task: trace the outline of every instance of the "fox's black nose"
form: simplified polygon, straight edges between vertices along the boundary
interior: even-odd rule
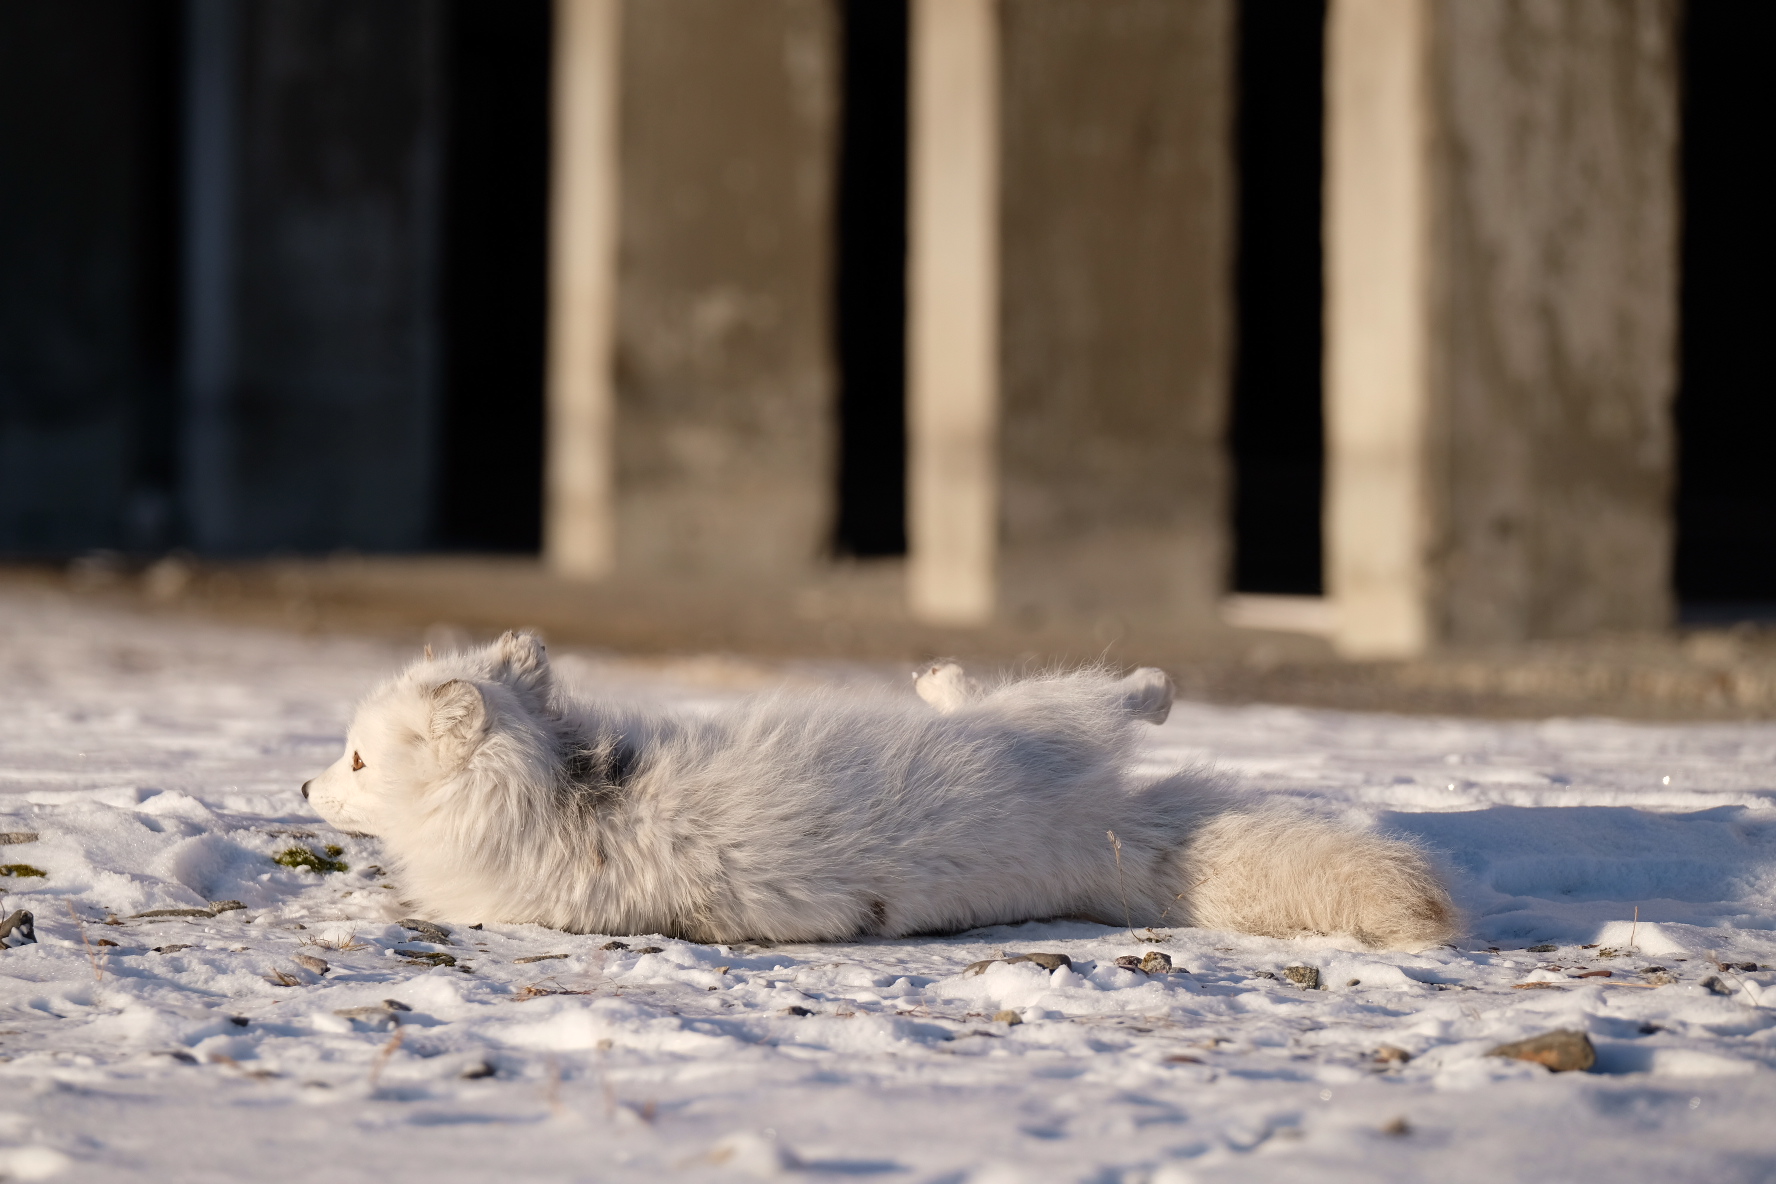
[[[304,782],[301,788],[301,792],[304,799],[308,800],[310,792],[310,782]]]

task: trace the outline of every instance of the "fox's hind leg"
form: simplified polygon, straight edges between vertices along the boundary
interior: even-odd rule
[[[1124,693],[1124,705],[1134,718],[1158,725],[1164,723],[1169,716],[1175,693],[1173,681],[1162,669],[1143,666],[1116,684]]]
[[[915,690],[920,697],[942,714],[952,713],[979,699],[982,693],[980,683],[966,675],[961,665],[954,662],[940,662],[913,673]]]
[[[1143,667],[1109,685],[1123,708],[1132,718],[1158,724],[1165,722],[1173,705],[1174,685],[1170,677],[1159,668]],[[940,662],[913,673],[915,689],[919,696],[942,714],[952,713],[987,697],[983,687],[956,662]],[[1009,695],[1022,699],[1030,694],[1045,695],[1051,687],[1062,684],[1043,679],[1006,685],[993,692],[994,700],[1005,701]]]

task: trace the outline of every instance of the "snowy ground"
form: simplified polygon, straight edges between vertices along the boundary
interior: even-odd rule
[[[850,1177],[914,1181],[1426,1180],[1776,1180],[1776,971],[1718,970],[1715,961],[1776,965],[1776,725],[1642,727],[1594,720],[1517,724],[1181,705],[1150,747],[1154,766],[1211,760],[1248,784],[1425,838],[1445,853],[1472,927],[1459,946],[1406,956],[1176,929],[1155,946],[1093,925],[1035,924],[932,940],[763,948],[572,936],[524,926],[455,931],[446,947],[401,927],[399,886],[378,875],[376,843],[333,834],[305,809],[296,786],[333,757],[352,698],[405,656],[375,642],[314,639],[108,614],[44,596],[0,595],[0,830],[42,836],[0,848],[0,859],[48,873],[6,879],[5,909],[33,909],[40,943],[0,952],[0,1177],[77,1180],[590,1180]],[[1498,1043],[1561,1028],[1587,1031],[1599,1054],[1594,1073],[1560,1073],[1483,1054]],[[574,676],[692,702],[720,697],[711,680],[569,658]],[[349,870],[318,875],[271,862],[294,844],[323,854],[330,843]],[[1072,970],[1005,964],[965,977],[970,962],[1029,950],[1067,953]],[[1117,956],[1165,951],[1179,972],[1155,977],[1115,967]],[[137,917],[227,899],[245,905],[210,917]],[[1318,967],[1326,990],[1302,990],[1282,975],[1295,962]],[[450,953],[456,966],[432,966],[402,954]],[[1385,1045],[1411,1059],[1377,1061]]]

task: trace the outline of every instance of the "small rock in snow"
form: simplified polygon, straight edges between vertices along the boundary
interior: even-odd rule
[[[293,959],[298,965],[317,974],[326,974],[330,968],[328,963],[319,957],[303,954],[297,954]]]
[[[1486,1055],[1540,1063],[1554,1072],[1585,1071],[1592,1068],[1596,1060],[1595,1050],[1586,1034],[1575,1030],[1558,1030],[1524,1040],[1500,1045],[1490,1050]]]
[[[983,960],[971,964],[962,971],[964,976],[983,974],[989,966],[1000,963],[1007,964],[1029,963],[1037,965],[1051,972],[1071,965],[1071,959],[1066,954],[1037,952],[1009,957]]]
[[[1008,1025],[1017,1025],[1023,1023],[1022,1015],[1013,1009],[1002,1009],[994,1014],[993,1018],[994,1022],[1002,1022]]]
[[[445,945],[452,944],[449,930],[432,922],[410,918],[399,921],[401,927],[420,934],[427,940],[434,944]]]
[[[1711,993],[1718,995],[1731,996],[1735,991],[1718,976],[1709,976],[1701,981],[1700,985]]]
[[[1375,1062],[1379,1064],[1404,1064],[1411,1060],[1411,1054],[1405,1050],[1396,1046],[1383,1044],[1377,1050],[1374,1057]]]
[[[22,844],[39,841],[40,837],[39,832],[17,831],[10,832],[0,832],[0,845]]]
[[[626,943],[616,940],[606,942],[599,949],[603,951],[618,951],[627,950],[630,948]]]
[[[712,1146],[705,1158],[711,1163],[733,1168],[759,1178],[771,1178],[802,1166],[799,1158],[779,1141],[774,1131],[756,1133],[748,1131],[728,1135]]]
[[[1315,967],[1297,964],[1285,967],[1282,973],[1284,978],[1305,990],[1319,989],[1321,982],[1320,971]]]
[[[8,914],[0,923],[0,947],[13,948],[36,943],[34,928],[34,916],[32,912],[20,909]]]
[[[1171,960],[1167,954],[1157,951],[1149,951],[1140,959],[1139,968],[1149,975],[1170,973],[1173,968]]]

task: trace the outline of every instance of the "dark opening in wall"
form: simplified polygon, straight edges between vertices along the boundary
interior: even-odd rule
[[[838,178],[835,310],[839,395],[838,509],[835,544],[838,553],[864,557],[905,553],[905,268],[906,246],[908,7],[906,0],[845,0],[843,7],[843,87]]]
[[[1237,321],[1231,437],[1235,476],[1233,494],[1233,589],[1253,593],[1318,594],[1322,592],[1321,510],[1323,477],[1321,203],[1325,0],[1242,0],[1239,9],[1237,165],[1239,180],[1236,298]]]
[[[447,547],[495,551],[536,551],[540,545],[544,439],[544,374],[550,59],[550,6],[547,0],[508,0],[495,6],[474,0],[454,0],[449,9],[442,312],[442,436],[438,483],[438,542]]]
[[[99,548],[151,553],[175,542],[176,420],[173,377],[177,348],[179,6],[171,0],[92,0],[82,3],[0,5],[0,555],[63,556]]]
[[[1776,314],[1776,143],[1769,129],[1776,118],[1776,77],[1765,59],[1776,33],[1776,6],[1724,0],[1691,0],[1686,9],[1682,151],[1683,216],[1680,377],[1676,414],[1679,442],[1675,583],[1685,617],[1699,621],[1776,617],[1776,468],[1769,456],[1776,433],[1776,372],[1768,349]]]

